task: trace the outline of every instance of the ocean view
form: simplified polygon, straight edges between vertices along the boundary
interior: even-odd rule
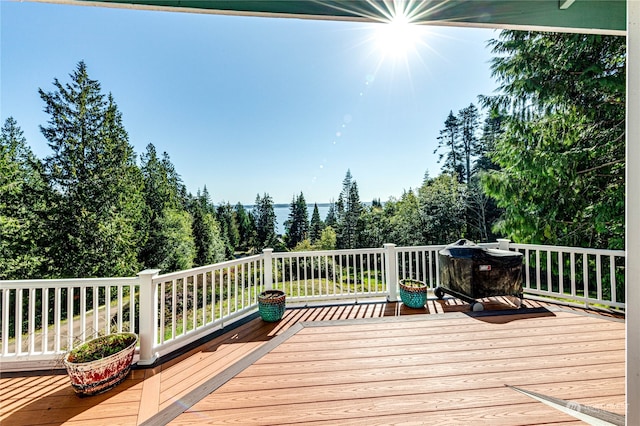
[[[290,204],[274,204],[274,210],[276,217],[276,234],[283,234],[285,230],[284,229],[284,222],[288,219],[290,212]],[[318,208],[321,220],[324,221],[328,212],[330,204],[328,203],[321,203],[323,204],[318,204]],[[307,204],[308,216],[310,222],[313,213],[314,205],[312,204]],[[246,211],[250,213],[254,206],[250,205],[245,207]]]

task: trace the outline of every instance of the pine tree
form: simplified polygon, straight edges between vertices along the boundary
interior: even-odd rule
[[[337,228],[337,219],[336,206],[333,200],[333,198],[329,204],[329,206],[326,217],[325,216],[324,226],[327,227]]]
[[[190,268],[196,256],[192,230],[192,217],[186,210],[185,190],[180,177],[177,173],[166,151],[160,159],[153,144],[148,144],[146,153],[142,156],[141,167],[144,183],[144,197],[146,205],[146,228],[148,235],[148,239],[140,255],[141,261],[146,268],[159,268],[166,272],[174,270],[179,265],[187,265],[186,269]]]
[[[277,241],[277,236],[275,231],[277,222],[272,199],[266,192],[261,198],[259,194],[257,194],[254,207],[252,211],[256,228],[257,240],[257,249],[260,250],[266,248],[275,248],[279,245]]]
[[[336,204],[336,222],[337,246],[342,249],[357,247],[358,234],[361,229],[360,216],[362,209],[362,205],[360,201],[357,184],[353,179],[349,169],[343,181],[343,188]]]
[[[464,183],[470,183],[473,172],[473,167],[475,160],[481,151],[477,135],[479,124],[479,112],[473,103],[459,111],[458,118],[461,132],[460,145],[462,157],[464,161]]]
[[[563,34],[517,31],[502,31],[498,39],[490,41],[493,51],[492,70],[500,85],[501,95],[481,98],[486,107],[506,112],[507,116],[490,158],[498,165],[498,170],[489,172],[483,180],[485,190],[506,210],[497,230],[518,242],[617,249],[624,248],[625,152],[624,140],[625,122],[625,70],[626,48],[624,37],[575,34]]]
[[[233,207],[228,203],[222,203],[217,207],[216,214],[218,221],[220,224],[222,237],[225,243],[225,247],[226,257],[229,259],[233,258],[236,249],[240,244],[241,239],[239,226],[235,212]]]
[[[434,154],[443,148],[445,152],[439,154],[438,163],[445,159],[442,168],[444,172],[457,174],[459,179],[463,179],[464,173],[464,169],[460,152],[460,122],[451,110],[444,124],[445,128],[441,130],[438,138],[438,147],[434,150]]]
[[[40,127],[54,154],[44,160],[46,180],[54,192],[49,214],[51,255],[58,275],[80,277],[126,275],[133,275],[141,269],[137,259],[138,249],[144,242],[144,234],[139,225],[143,209],[142,182],[134,152],[122,123],[122,117],[111,94],[105,99],[98,82],[89,78],[85,62],[80,62],[71,76],[71,82],[64,85],[54,78],[55,91],[49,93],[39,88],[39,93],[45,104],[45,111],[51,116],[47,125]]]
[[[41,217],[46,211],[46,190],[41,174],[42,170],[38,160],[27,145],[22,131],[12,116],[5,121],[0,134],[0,205],[0,279],[18,279],[41,278],[46,274],[46,242],[42,237],[47,231]]]
[[[196,251],[194,262],[196,266],[208,265],[225,260],[225,250],[224,243],[220,234],[220,227],[215,215],[215,210],[206,187],[205,186],[202,192],[198,191],[196,196],[191,201],[189,209],[193,218],[192,226],[192,230]]]
[[[285,239],[287,248],[292,249],[308,237],[309,227],[308,211],[306,202],[303,193],[296,197],[293,197],[290,207],[290,212],[288,220],[284,222],[285,232]]]
[[[316,244],[319,240],[321,238],[322,232],[324,228],[324,224],[321,220],[317,203],[314,203],[314,207],[310,224],[309,233],[309,237],[311,244]]]
[[[256,248],[256,230],[252,215],[248,214],[244,206],[239,201],[234,208],[235,215],[239,233],[239,244],[238,249],[249,252]]]

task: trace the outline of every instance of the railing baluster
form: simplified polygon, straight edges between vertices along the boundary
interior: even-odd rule
[[[177,336],[177,279],[174,278],[171,282],[172,284],[172,296],[171,294],[172,312],[171,320],[172,322],[172,328],[171,339],[175,339]]]
[[[44,353],[49,352],[49,332],[48,328],[49,320],[49,287],[43,287],[42,290],[42,352]],[[4,332],[3,330],[3,336],[8,336]]]
[[[29,292],[28,309],[28,334],[29,338],[28,343],[28,353],[30,354],[35,351],[35,312],[36,302],[35,304],[36,296],[36,289],[32,288]]]
[[[165,342],[165,338],[166,330],[165,332],[166,324],[166,310],[164,307],[166,300],[166,281],[163,280],[159,285],[160,288],[159,293],[160,301],[159,314],[160,318],[159,325],[159,343],[162,344]]]
[[[617,290],[616,286],[615,263],[615,256],[611,255],[609,256],[610,262],[610,269],[609,267],[610,273],[610,285],[611,301],[613,302],[617,302]]]
[[[596,273],[597,297],[598,301],[603,299],[602,284],[602,280],[601,269],[602,271],[601,262],[601,258],[600,254],[596,254]]]
[[[58,353],[61,351],[61,324],[62,320],[61,297],[61,288],[58,286],[55,290],[54,299],[54,318],[55,338],[54,351]]]
[[[583,281],[584,289],[585,307],[586,307],[590,306],[587,300],[585,300],[589,298],[589,291],[588,287],[589,283],[588,274],[588,257],[587,253],[583,253]]]
[[[559,286],[559,290],[558,290],[560,294],[564,294],[564,258],[563,253],[562,251],[558,251],[558,268]]]
[[[571,252],[570,255],[570,261],[571,271],[570,275],[571,281],[571,295],[573,296],[577,296],[576,287],[576,275],[575,270],[576,266],[575,259],[575,252]]]

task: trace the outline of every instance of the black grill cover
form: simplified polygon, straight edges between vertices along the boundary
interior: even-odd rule
[[[445,290],[449,289],[475,299],[501,295],[522,296],[522,263],[523,257],[522,253],[503,250],[485,248],[465,239],[461,239],[445,248],[439,252],[440,284]]]

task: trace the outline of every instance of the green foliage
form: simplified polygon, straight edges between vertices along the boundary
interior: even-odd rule
[[[624,248],[624,144],[625,42],[624,37],[503,31],[499,39],[491,42],[495,55],[492,68],[501,85],[503,95],[483,98],[484,104],[496,110],[507,110],[509,115],[504,121],[504,132],[496,139],[494,151],[489,158],[501,169],[492,171],[483,178],[484,189],[505,209],[504,218],[495,229],[518,242],[619,249]]]
[[[228,203],[221,203],[217,208],[216,213],[221,229],[221,233],[225,247],[225,254],[226,258],[231,259],[240,243],[241,240],[240,235],[240,230],[236,213],[233,207]]]
[[[281,245],[278,242],[275,230],[276,224],[276,218],[272,199],[266,192],[261,198],[259,194],[256,197],[254,209],[252,211],[254,222],[256,227],[257,245],[257,249],[261,250],[270,247],[275,249]]]
[[[317,204],[314,204],[314,209],[313,211],[309,229],[309,237],[312,244],[315,244],[320,238],[325,225],[322,221],[319,214],[319,210]]]
[[[195,198],[191,201],[189,210],[193,218],[192,227],[193,238],[196,249],[196,255],[194,261],[196,266],[208,265],[225,260],[225,245],[220,231],[220,227],[215,215],[215,209],[211,201],[205,185],[202,193],[198,192]]]
[[[309,229],[308,211],[306,202],[303,194],[301,192],[300,195],[293,198],[290,207],[289,219],[284,222],[285,232],[285,239],[287,247],[290,249],[296,246],[300,242],[304,240],[308,237]]]
[[[46,210],[44,193],[46,189],[41,173],[40,163],[27,145],[21,129],[13,118],[9,117],[5,122],[0,133],[0,198],[0,279],[19,279],[38,278],[46,272],[47,260],[41,236],[45,233],[45,227],[41,217]]]
[[[75,363],[85,363],[102,359],[115,354],[127,348],[135,342],[136,338],[134,334],[126,333],[121,333],[117,334],[111,334],[94,339],[82,344],[71,351],[68,358],[69,361]]]
[[[140,254],[140,259],[145,268],[160,268],[165,272],[169,272],[192,267],[196,256],[196,244],[194,240],[192,227],[193,219],[191,215],[186,209],[188,204],[185,189],[180,177],[166,152],[159,159],[154,144],[148,144],[146,153],[142,155],[140,168],[143,178],[144,185],[145,215],[145,227],[148,239]],[[206,225],[210,232],[215,225],[211,218],[206,217],[208,206],[202,206],[201,216],[195,226],[201,239],[199,240],[202,259],[210,255],[216,257],[215,245],[218,244],[213,234],[207,237],[203,234]]]
[[[316,245],[318,250],[336,250],[336,245],[337,237],[335,232],[332,227],[328,226],[323,229],[320,239]]]
[[[239,246],[237,249],[250,252],[256,249],[256,230],[253,216],[248,213],[242,204],[238,202],[235,206],[234,209],[236,221],[238,225],[239,237]]]
[[[358,247],[358,236],[362,230],[362,223],[359,218],[363,210],[362,202],[360,202],[357,184],[352,178],[350,170],[348,170],[343,181],[343,188],[335,205],[336,221],[337,247],[341,249],[354,248]]]
[[[409,192],[404,192],[400,199],[393,204],[384,207],[389,219],[389,230],[388,241],[402,246],[419,245],[423,242],[422,220],[420,212],[420,200],[412,190],[407,191]]]
[[[389,217],[386,215],[381,203],[373,204],[369,207],[364,207],[360,219],[362,226],[362,230],[359,235],[359,247],[380,247],[385,243],[392,241],[389,235],[391,227]]]
[[[455,176],[443,174],[438,177],[425,182],[418,191],[419,212],[423,239],[422,244],[443,244],[450,243],[464,237],[465,225],[466,193],[466,185],[459,183]]]
[[[155,254],[154,265],[158,268],[165,272],[189,269],[193,267],[196,254],[196,249],[192,233],[192,219],[190,215],[187,211],[174,209],[165,209],[159,217],[158,223],[160,232],[157,237],[161,242]]]

